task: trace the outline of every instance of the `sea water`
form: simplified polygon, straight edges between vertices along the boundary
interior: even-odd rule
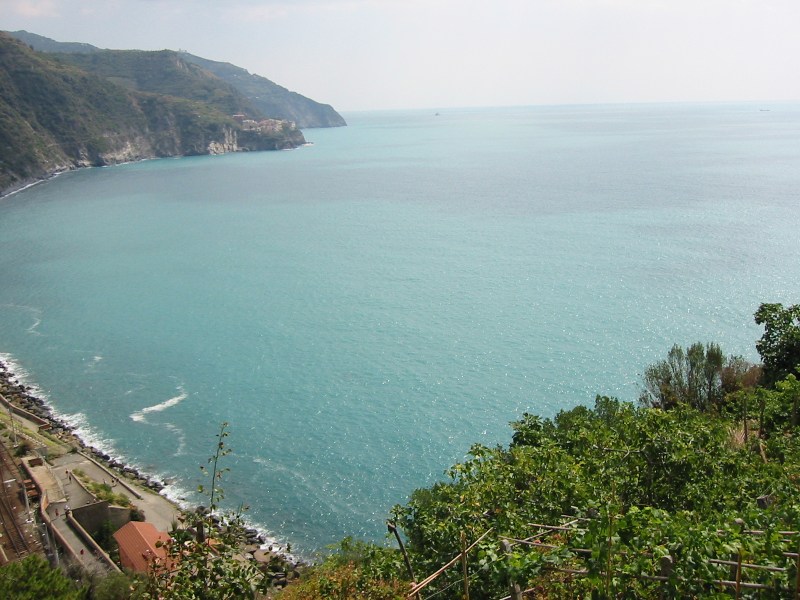
[[[347,128],[305,131],[311,145],[293,151],[160,160],[73,172],[0,200],[0,351],[90,443],[169,483],[166,493],[191,504],[205,502],[196,491],[222,422],[229,423],[231,455],[224,459],[224,506],[248,505],[250,522],[307,557],[348,535],[382,541],[389,512],[416,488],[431,485],[474,444],[507,444],[510,422],[526,411],[548,416],[606,394],[635,402],[644,369],[676,344],[717,341],[726,353],[757,360],[754,344],[761,333],[751,317],[761,302],[800,303],[800,106],[789,104],[540,107],[347,114]]]

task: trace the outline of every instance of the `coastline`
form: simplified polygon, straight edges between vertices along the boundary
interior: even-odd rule
[[[0,408],[9,419],[14,412],[14,419],[24,427],[23,421],[40,429],[40,436],[44,432],[67,452],[78,452],[107,472],[135,496],[141,499],[141,495],[137,488],[143,493],[153,493],[171,506],[175,513],[191,513],[205,508],[178,502],[164,493],[167,483],[157,478],[148,475],[86,442],[77,431],[78,428],[58,416],[36,388],[28,384],[19,372],[21,368],[14,369],[16,363],[6,354],[0,354]],[[289,552],[290,545],[286,547],[248,524],[242,544],[243,549],[255,554],[258,549],[272,558],[277,558],[288,572],[295,573],[309,563]]]
[[[0,200],[10,197],[18,193],[45,182],[52,180],[65,173],[67,173],[77,169],[64,169],[51,172],[41,178],[33,179],[29,179],[1,190],[0,191]]]
[[[131,157],[126,157],[119,160],[112,159],[103,164],[94,164],[77,161],[44,173],[39,177],[30,177],[23,180],[19,180],[4,188],[0,188],[0,200],[8,197],[37,185],[48,181],[66,173],[84,169],[112,167],[153,160],[184,158],[194,156],[216,156],[239,153],[289,151],[305,147],[313,146],[313,142],[306,141],[301,130],[297,129],[303,142],[291,141],[281,144],[277,144],[273,147],[257,147],[237,146],[233,149],[224,149],[220,151],[212,151],[211,146],[206,151],[197,154],[191,153],[182,153],[159,155],[154,153]]]
[[[189,154],[164,155],[166,156],[149,155],[127,160],[114,161],[107,164],[96,165],[92,164],[74,164],[68,167],[48,172],[37,178],[31,178],[19,181],[5,188],[0,189],[0,201],[40,184],[47,182],[67,173],[85,169],[106,168],[120,166],[154,160],[186,158],[199,155]],[[224,152],[209,152],[198,156],[222,156],[220,155],[254,152],[292,151],[301,148],[313,146],[313,142],[304,141],[303,143],[272,149],[258,149],[254,150],[242,148]]]
[[[76,427],[56,415],[46,401],[37,394],[35,388],[25,383],[21,376],[13,368],[13,363],[0,355],[0,392],[10,404],[18,410],[14,410],[14,414],[22,418],[47,427],[48,432],[66,446],[88,454],[103,464],[103,466],[131,479],[138,486],[147,488],[159,494],[165,487],[164,482],[141,473],[136,469],[127,465],[88,443],[77,432]],[[161,496],[182,510],[187,509],[161,493]]]

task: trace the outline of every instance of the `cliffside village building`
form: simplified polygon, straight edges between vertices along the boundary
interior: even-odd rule
[[[261,133],[276,133],[282,131],[287,125],[290,130],[297,129],[296,122],[276,119],[265,119],[258,121],[252,119],[248,119],[245,114],[236,114],[232,117],[241,125],[243,130],[250,131],[255,131]]]

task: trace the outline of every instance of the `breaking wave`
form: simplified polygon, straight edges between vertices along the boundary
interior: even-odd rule
[[[176,406],[188,397],[188,394],[182,386],[178,386],[179,395],[173,397],[153,406],[147,407],[135,412],[130,415],[131,419],[136,422],[146,422],[146,415],[155,412],[161,412],[169,408]]]

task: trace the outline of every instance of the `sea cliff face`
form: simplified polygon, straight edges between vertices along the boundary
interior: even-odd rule
[[[0,195],[66,170],[91,166],[103,166],[158,157],[215,154],[241,151],[295,148],[305,143],[302,133],[295,125],[287,122],[266,132],[243,130],[240,123],[217,106],[192,99],[128,89],[51,56],[36,52],[10,35],[0,32],[0,141]]]

